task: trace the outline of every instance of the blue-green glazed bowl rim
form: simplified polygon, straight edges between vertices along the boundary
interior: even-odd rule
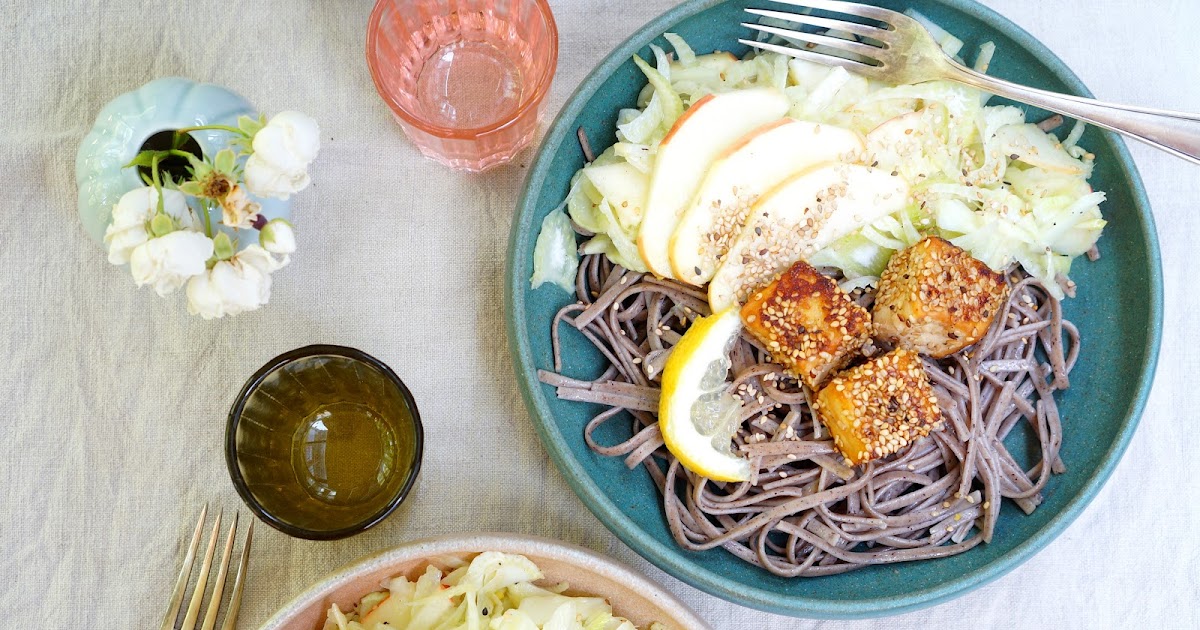
[[[506,322],[511,353],[522,395],[537,432],[556,465],[574,491],[601,522],[631,548],[664,571],[701,590],[728,601],[773,613],[812,618],[862,618],[902,613],[944,602],[1003,576],[1050,543],[1082,512],[1108,479],[1132,437],[1144,409],[1156,369],[1162,330],[1163,290],[1159,249],[1150,205],[1141,178],[1124,142],[1114,134],[1104,134],[1117,159],[1118,174],[1128,182],[1139,215],[1140,235],[1146,244],[1150,327],[1145,348],[1145,360],[1136,369],[1137,379],[1135,393],[1116,438],[1108,447],[1095,471],[1080,490],[1044,527],[999,559],[933,587],[913,590],[901,596],[832,601],[779,593],[729,579],[690,564],[683,549],[656,541],[612,502],[572,455],[564,434],[551,428],[555,417],[539,384],[524,309],[529,283],[523,262],[532,256],[533,239],[540,213],[535,206],[554,156],[563,142],[576,142],[574,123],[591,96],[617,68],[654,39],[684,20],[727,0],[688,0],[649,22],[621,44],[595,68],[569,98],[548,131],[527,178],[510,233],[506,277]],[[1082,81],[1054,54],[1030,34],[1002,16],[972,0],[924,0],[964,14],[1006,35],[1034,56],[1076,95],[1092,96]]]

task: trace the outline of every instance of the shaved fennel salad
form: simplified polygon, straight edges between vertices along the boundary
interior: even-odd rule
[[[648,80],[634,108],[619,111],[615,142],[576,173],[562,206],[546,217],[535,249],[533,286],[549,281],[572,292],[580,254],[604,254],[615,263],[633,271],[648,271],[647,263],[639,253],[638,239],[658,148],[691,105],[707,95],[763,87],[781,91],[788,99],[786,118],[840,127],[861,135],[866,149],[852,161],[902,177],[909,185],[908,201],[901,210],[866,223],[806,258],[811,264],[840,271],[842,289],[874,287],[892,254],[930,235],[942,236],[999,272],[1017,264],[1060,297],[1074,288],[1068,277],[1073,259],[1092,250],[1105,224],[1099,208],[1106,196],[1088,185],[1095,157],[1077,144],[1085,128],[1078,122],[1060,139],[1043,126],[1027,122],[1021,109],[1005,105],[988,105],[991,95],[954,82],[938,81],[909,85],[886,85],[841,69],[772,53],[751,53],[741,59],[725,52],[697,55],[679,35],[665,34],[674,54],[652,44],[653,63],[633,57]],[[949,55],[958,56],[964,43],[914,13],[927,25]],[[990,41],[979,49],[972,66],[985,72],[996,49]],[[577,231],[588,237],[577,250],[572,247]]]
[[[566,584],[540,588],[534,583],[544,577],[536,565],[525,556],[485,551],[468,562],[449,558],[441,564],[453,569],[445,574],[437,567],[431,565],[413,582],[402,576],[384,581],[383,590],[366,595],[350,612],[343,612],[335,603],[329,610],[324,630],[638,630],[630,621],[613,615],[612,608],[602,597],[565,596]],[[667,630],[655,622],[647,630]]]

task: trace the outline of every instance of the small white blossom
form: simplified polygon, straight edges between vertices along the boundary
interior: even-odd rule
[[[206,319],[219,318],[257,309],[268,302],[270,295],[271,273],[285,264],[273,258],[271,254],[258,245],[251,245],[228,260],[217,262],[213,268],[202,274],[194,277],[187,284],[188,312]]]
[[[245,175],[246,185],[250,192],[260,197],[272,197],[282,199],[287,199],[293,194],[307,187],[311,181],[306,171],[299,171],[291,172],[278,169],[261,158],[256,154],[251,155],[247,160],[245,168]]]
[[[253,153],[247,160],[244,172],[247,187],[251,193],[263,197],[273,197],[284,199],[308,186],[310,180],[306,169],[315,158],[320,148],[320,130],[314,119],[300,112],[286,111],[278,114],[254,135],[252,143]]]
[[[260,235],[260,243],[268,252],[286,256],[295,252],[296,248],[294,229],[286,220],[277,218],[270,221],[262,228]]]
[[[112,220],[106,231],[104,240],[109,250],[109,262],[116,265],[128,263],[133,250],[149,240],[148,223],[157,212],[158,194],[154,187],[140,187],[125,193],[113,208]],[[194,227],[194,220],[183,193],[173,190],[163,190],[164,211],[183,229]]]
[[[178,230],[157,238],[153,238],[135,248],[130,255],[130,269],[137,286],[151,284],[159,296],[166,296],[178,289],[189,279],[205,272],[206,262],[213,256],[214,242],[201,232]]]

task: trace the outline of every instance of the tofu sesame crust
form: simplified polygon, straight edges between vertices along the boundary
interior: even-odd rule
[[[875,335],[882,340],[936,358],[943,358],[978,342],[987,332],[1007,297],[1009,289],[1002,274],[994,271],[962,249],[939,237],[928,236],[912,246],[893,255],[881,277],[872,313]]]
[[[816,410],[833,437],[835,445],[845,458],[847,465],[859,465],[897,452],[943,426],[941,412],[919,355],[902,347],[837,374],[817,395]]]
[[[853,359],[871,336],[870,313],[856,303],[829,278],[807,263],[799,260],[776,280],[753,294],[741,311],[742,319],[748,331],[766,347],[773,360],[814,390],[819,388],[830,375]]]

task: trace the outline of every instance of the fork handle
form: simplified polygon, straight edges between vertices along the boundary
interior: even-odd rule
[[[1093,99],[1057,93],[1024,86],[983,74],[951,61],[950,78],[997,95],[1052,111],[1117,132],[1160,149],[1196,164],[1200,165],[1200,115],[1157,109],[1107,103]]]

